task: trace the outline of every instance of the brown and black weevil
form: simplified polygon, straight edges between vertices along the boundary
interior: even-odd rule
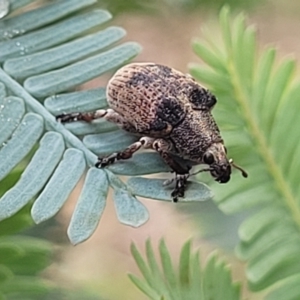
[[[198,164],[205,164],[210,167],[199,171],[209,171],[216,181],[223,183],[230,181],[231,167],[239,169],[245,178],[248,174],[241,168],[234,164],[232,160],[227,158],[227,152],[218,127],[211,113],[212,109],[217,102],[216,98],[210,91],[199,84],[189,75],[184,74],[172,68],[152,63],[132,63],[118,70],[108,83],[106,92],[109,109],[102,109],[92,112],[63,114],[56,117],[62,123],[77,121],[84,121],[89,122],[95,119],[103,118],[118,125],[124,130],[140,136],[140,140],[132,144],[123,151],[99,158],[95,166],[101,168],[121,159],[128,159],[140,148],[151,148],[158,152],[163,159],[175,173],[176,186],[171,195],[174,202],[178,202],[178,197],[184,197],[185,186],[190,173],[190,166],[179,162],[176,157]]]

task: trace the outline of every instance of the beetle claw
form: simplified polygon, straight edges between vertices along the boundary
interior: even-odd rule
[[[56,115],[56,120],[61,123],[66,123],[73,122],[78,120],[81,114],[79,113],[70,113],[68,114],[64,113],[62,114],[61,114],[57,116]]]
[[[176,203],[178,202],[178,198],[180,197],[183,198],[184,196],[184,189],[179,189],[175,188],[173,192],[171,194],[173,202]]]
[[[116,159],[116,155],[114,153],[113,155],[106,157],[102,158],[98,157],[98,160],[96,164],[95,165],[96,168],[103,168],[109,165],[114,163]]]
[[[103,159],[98,158],[98,160],[96,164],[95,165],[96,168],[101,168],[106,166],[104,164],[103,166],[102,160]]]
[[[182,198],[184,197],[185,189],[187,182],[188,177],[190,176],[188,172],[187,174],[176,174],[175,180],[176,184],[175,189],[172,191],[171,196],[173,200],[173,202],[178,202],[178,198],[180,197]]]

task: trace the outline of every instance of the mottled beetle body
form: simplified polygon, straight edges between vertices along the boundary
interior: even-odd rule
[[[103,167],[113,162],[117,159],[126,159],[131,157],[133,153],[142,147],[147,148],[152,148],[157,151],[176,174],[176,186],[172,194],[173,200],[177,201],[178,197],[184,196],[184,188],[191,168],[178,162],[177,156],[196,164],[206,164],[210,167],[203,171],[210,171],[211,175],[220,183],[227,183],[230,179],[232,165],[242,171],[243,176],[248,175],[242,169],[234,165],[232,161],[227,159],[226,152],[218,127],[213,118],[211,111],[216,102],[216,98],[208,90],[201,86],[190,76],[165,66],[151,63],[134,63],[120,68],[107,84],[107,99],[110,109],[106,110],[100,110],[90,113],[74,113],[56,117],[63,122],[82,120],[89,121],[97,118],[104,117],[108,120],[117,124],[123,129],[134,134],[141,136],[139,141],[131,145],[123,151],[104,158],[100,158],[96,166]]]

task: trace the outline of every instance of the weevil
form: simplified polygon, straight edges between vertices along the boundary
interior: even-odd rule
[[[151,148],[159,153],[162,158],[175,174],[175,187],[171,194],[173,201],[177,202],[179,197],[183,197],[188,177],[192,175],[190,171],[191,165],[180,162],[178,158],[197,164],[205,164],[209,166],[197,172],[209,171],[214,179],[220,183],[227,183],[230,179],[232,166],[240,170],[243,176],[247,178],[247,173],[241,168],[234,164],[232,160],[227,158],[227,151],[217,125],[211,113],[217,101],[215,96],[208,90],[195,81],[190,75],[184,74],[170,67],[152,63],[133,63],[120,68],[108,82],[106,93],[109,108],[92,112],[63,114],[56,117],[62,123],[77,121],[84,121],[89,122],[99,118],[103,118],[118,125],[124,130],[140,137],[138,141],[132,144],[122,151],[98,159],[96,167],[101,168],[113,163],[117,160],[128,159],[141,148]]]

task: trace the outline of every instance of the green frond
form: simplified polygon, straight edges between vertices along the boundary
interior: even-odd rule
[[[44,279],[39,277],[40,272],[50,265],[53,252],[53,248],[49,242],[40,239],[22,235],[18,235],[20,231],[29,228],[33,223],[29,215],[29,204],[13,216],[1,222],[0,231],[0,299],[44,299],[59,288],[52,283]],[[20,177],[20,172],[14,171],[6,177],[4,183],[8,186],[12,185]],[[0,186],[0,195],[2,191],[3,186]]]
[[[58,212],[67,200],[70,193],[87,170],[82,190],[68,230],[69,239],[75,244],[82,242],[91,236],[98,224],[105,206],[109,186],[114,188],[114,202],[119,222],[136,227],[146,222],[149,217],[146,207],[136,199],[136,195],[147,197],[151,189],[151,198],[171,201],[170,190],[163,187],[162,182],[155,182],[149,179],[136,178],[140,182],[132,181],[130,185],[122,182],[115,174],[131,176],[170,171],[156,153],[142,153],[127,161],[118,163],[104,170],[94,168],[98,155],[105,155],[125,148],[137,139],[117,129],[115,125],[101,120],[88,124],[81,122],[64,125],[55,121],[55,116],[62,113],[81,111],[90,111],[106,107],[105,87],[82,91],[72,91],[76,87],[90,80],[115,69],[128,62],[140,52],[141,47],[133,42],[120,42],[126,33],[123,28],[106,24],[111,18],[111,14],[107,11],[95,8],[96,0],[59,0],[31,9],[25,7],[32,2],[30,0],[10,1],[10,14],[0,21],[0,60],[1,64],[0,77],[0,180],[4,180],[25,158],[32,157],[17,183],[4,194],[0,200],[0,220],[9,218],[33,199],[36,199],[31,211],[33,220],[38,223],[50,218]],[[189,197],[190,201],[205,200],[212,196],[208,187],[199,183],[192,183]]]
[[[276,59],[276,50],[271,46],[259,52],[254,27],[246,25],[245,18],[242,14],[233,18],[227,6],[220,13],[220,28],[222,36],[221,42],[206,33],[204,39],[195,41],[193,46],[196,53],[207,65],[191,65],[191,73],[215,93],[219,101],[213,112],[219,125],[230,155],[236,163],[243,166],[249,173],[249,179],[240,178],[239,174],[234,174],[231,184],[224,186],[216,185],[212,188],[216,194],[216,200],[222,210],[228,214],[256,207],[257,212],[251,215],[241,226],[239,232],[241,242],[237,249],[239,256],[248,261],[247,274],[251,290],[258,291],[281,282],[280,293],[290,286],[295,288],[294,282],[300,273],[299,253],[300,249],[300,190],[299,185],[300,149],[298,136],[299,122],[299,108],[300,82],[296,72],[296,62],[293,58]],[[286,297],[280,298],[275,292],[268,295],[267,299],[298,299]],[[225,55],[219,56],[220,50],[225,51]]]
[[[58,290],[57,286],[42,278],[38,275],[51,263],[53,248],[50,243],[44,240],[28,236],[20,235],[20,232],[32,226],[33,222],[29,214],[30,210],[30,205],[26,205],[11,217],[0,222],[0,299],[40,299],[48,296],[53,292]],[[0,186],[0,195],[4,194],[7,188],[15,185],[22,173],[18,168],[5,177]]]
[[[0,236],[0,297],[5,297],[2,299],[10,299],[14,297],[35,299],[35,297],[44,297],[54,290],[54,286],[45,280],[38,277],[37,275],[49,265],[52,252],[51,243],[35,238],[14,235],[16,236]],[[18,222],[21,215],[16,218],[14,216],[14,221]]]
[[[131,247],[131,252],[144,278],[140,279],[131,273],[129,276],[133,283],[144,293],[151,299],[158,300],[162,299],[167,300],[189,300],[200,299],[207,300],[211,299],[216,300],[231,299],[229,300],[241,299],[240,294],[240,286],[232,281],[230,271],[228,267],[223,261],[219,260],[215,254],[211,255],[203,271],[200,267],[199,252],[193,253],[191,249],[191,241],[186,242],[182,247],[179,262],[179,266],[175,267],[171,259],[171,255],[163,239],[159,245],[160,263],[155,259],[154,250],[149,239],[146,243],[146,253],[147,261],[144,259],[133,243]]]

